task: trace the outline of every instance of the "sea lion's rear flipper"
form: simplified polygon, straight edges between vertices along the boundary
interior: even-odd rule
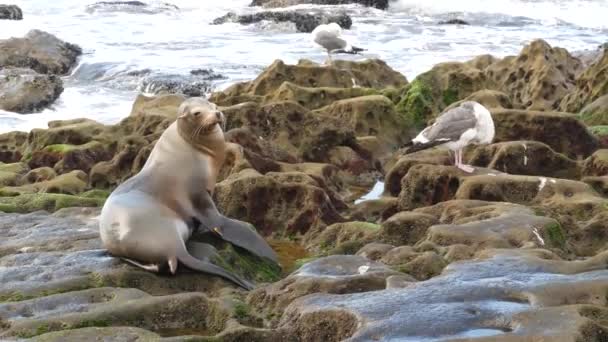
[[[206,243],[189,240],[186,243],[186,247],[189,254],[196,258],[200,260],[213,260],[219,257],[217,250],[213,245]]]
[[[156,264],[143,264],[131,259],[124,257],[121,258],[121,259],[135,266],[139,267],[148,271],[158,273],[159,271],[159,266]]]
[[[223,224],[215,231],[222,239],[246,250],[260,257],[266,258],[278,264],[278,258],[275,252],[268,244],[255,230],[252,225],[245,222],[223,217]]]
[[[198,255],[201,259],[195,257],[189,254],[185,248],[178,256],[178,260],[187,267],[193,270],[216,275],[224,278],[248,290],[252,290],[255,286],[253,284],[222,268],[211,263],[206,255],[201,254],[202,250],[197,251]]]

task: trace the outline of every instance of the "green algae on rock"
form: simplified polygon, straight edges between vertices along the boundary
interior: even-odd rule
[[[95,198],[83,197],[76,195],[72,195],[52,193],[35,193],[33,194],[20,194],[16,196],[0,197],[0,211],[7,213],[27,213],[42,210],[53,212],[63,208],[74,207],[101,207],[105,201],[105,198]]]

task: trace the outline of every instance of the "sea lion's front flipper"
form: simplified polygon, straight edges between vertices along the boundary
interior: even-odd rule
[[[215,232],[224,240],[242,248],[260,257],[266,258],[278,264],[278,258],[275,252],[268,244],[255,230],[251,224],[233,219],[223,217],[223,224]]]
[[[199,211],[199,216],[195,218],[200,222],[203,227],[210,232],[214,233],[226,241],[245,249],[258,256],[269,259],[278,265],[278,259],[276,254],[268,244],[255,230],[250,224],[240,221],[228,218],[219,213],[209,193],[204,190],[195,203]]]
[[[254,284],[248,281],[243,279],[236,275],[222,268],[211,263],[209,260],[213,257],[217,256],[217,253],[214,247],[205,243],[189,242],[188,245],[188,249],[196,253],[196,257],[189,254],[188,250],[184,249],[178,256],[178,260],[190,269],[220,276],[248,290],[254,289]]]

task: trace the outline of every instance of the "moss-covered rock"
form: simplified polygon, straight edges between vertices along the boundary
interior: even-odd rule
[[[604,176],[608,175],[608,149],[602,149],[597,151],[591,156],[585,160],[583,167],[583,176]]]
[[[494,141],[499,142],[513,141],[520,140],[523,136],[527,140],[535,140],[546,144],[556,151],[576,160],[585,158],[593,153],[598,148],[598,140],[591,134],[583,123],[579,121],[576,115],[556,112],[547,112],[516,110],[500,110],[496,109],[491,111],[496,127],[496,135]],[[568,135],[563,133],[568,131]]]
[[[560,109],[567,112],[576,113],[602,96],[608,94],[608,68],[605,67],[608,65],[608,53],[604,50],[603,55],[595,61],[583,72],[576,78],[576,84],[573,90],[563,98],[560,105]]]
[[[363,96],[378,94],[377,90],[369,88],[346,88],[324,87],[302,87],[289,82],[284,82],[277,90],[267,96],[265,100],[266,103],[286,101],[296,102],[302,106],[312,110],[320,108],[331,104],[337,101]]]
[[[7,213],[27,213],[42,210],[53,212],[63,208],[74,207],[101,207],[106,199],[93,198],[89,198],[71,195],[52,193],[25,193],[16,196],[0,197],[0,211]]]
[[[357,136],[376,136],[380,139],[394,146],[402,145],[408,138],[408,128],[406,122],[395,112],[393,103],[387,98],[381,95],[369,95],[334,102],[329,106],[322,108],[315,112],[324,115],[339,119],[341,122],[354,131]]]
[[[262,175],[252,170],[248,169],[236,174],[217,184],[214,196],[217,205],[225,215],[251,223],[264,235],[269,235],[273,234],[280,237],[302,234],[315,227],[324,226],[342,220],[330,198],[321,187],[299,182],[278,181],[277,177],[282,174]]]
[[[24,174],[29,171],[29,167],[24,163],[13,163],[7,164],[0,162],[0,186],[15,186],[21,184],[21,179]]]
[[[484,72],[491,83],[492,89],[500,90],[510,95],[515,107],[531,110],[555,110],[559,108],[561,99],[574,87],[575,76],[582,70],[582,63],[565,49],[551,46],[543,40],[534,40],[523,48],[518,56],[509,56],[489,66]]]
[[[451,62],[437,64],[430,70],[418,76],[409,84],[396,107],[397,111],[405,120],[419,129],[423,128],[433,117],[441,112],[448,106],[457,101],[465,98],[475,92],[485,88],[486,77],[482,71],[466,63]]]
[[[269,95],[277,91],[286,81],[301,87],[315,88],[320,87],[351,88],[358,87],[382,89],[390,86],[399,87],[407,84],[406,78],[392,69],[382,61],[375,59],[361,62],[344,61],[332,66],[327,67],[303,61],[296,65],[288,65],[278,60],[268,67],[254,80],[250,82],[238,83],[221,92],[214,93],[210,98],[212,102],[221,104],[234,103],[230,98],[240,96],[245,94],[262,96]]]
[[[586,106],[581,110],[580,115],[582,121],[589,126],[599,126],[608,125],[608,95],[605,95],[598,98],[594,101]]]
[[[376,224],[365,222],[356,222],[336,223],[324,229],[320,234],[312,233],[307,237],[308,243],[308,249],[317,253],[325,255],[342,254],[354,254],[365,245],[375,239],[381,227]]]
[[[149,115],[165,117],[172,120],[175,120],[177,116],[177,109],[186,98],[180,94],[163,94],[155,96],[147,96],[139,94],[133,104],[130,116],[147,116]]]

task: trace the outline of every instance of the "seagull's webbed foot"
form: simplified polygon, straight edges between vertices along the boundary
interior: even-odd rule
[[[475,170],[475,168],[469,165],[463,164],[457,164],[456,166],[461,170],[467,173],[473,173]]]

